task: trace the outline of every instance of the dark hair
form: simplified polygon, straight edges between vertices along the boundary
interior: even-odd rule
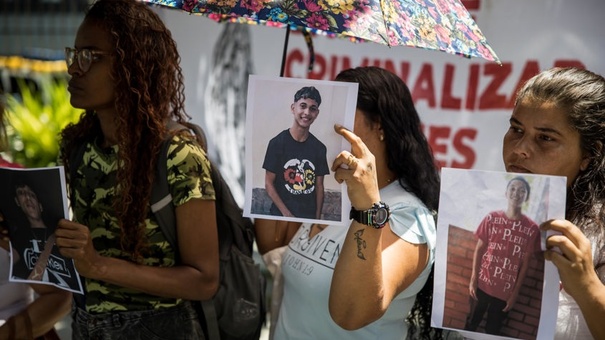
[[[53,213],[48,214],[48,210],[52,210],[52,207],[48,207],[43,196],[38,195],[41,187],[40,182],[32,183],[23,179],[16,179],[12,185],[15,203],[14,203],[18,209],[19,213],[11,216],[13,219],[11,224],[13,225],[11,230],[19,230],[20,226],[30,225],[28,214],[23,206],[20,205],[17,198],[19,189],[28,188],[33,194],[38,205],[44,208],[40,210],[40,217],[47,228],[58,222]]]
[[[388,158],[387,163],[390,170],[397,174],[399,183],[404,189],[414,194],[432,211],[437,211],[439,196],[440,180],[431,149],[421,129],[421,123],[409,90],[406,84],[396,75],[386,70],[376,67],[360,67],[343,71],[337,75],[335,81],[355,82],[359,84],[357,102],[357,108],[363,112],[367,121],[380,123],[384,133]],[[410,325],[409,334],[413,334],[413,338],[441,338],[441,331],[430,328],[430,321],[433,287],[433,267],[423,289],[417,294],[414,306],[407,317],[407,321]]]
[[[529,183],[524,177],[520,176],[516,176],[509,181],[507,185],[507,191],[513,181],[519,181],[523,183],[527,192],[527,195],[526,200],[529,199],[530,195],[530,190],[531,188]]]
[[[307,86],[309,87],[304,87],[300,89],[295,93],[294,98],[294,102],[296,102],[301,99],[311,99],[316,101],[318,106],[320,106],[321,102],[321,96],[319,92],[316,88],[312,86]]]
[[[401,187],[414,194],[431,210],[436,210],[438,206],[440,180],[430,147],[421,129],[421,123],[409,90],[406,84],[396,75],[386,70],[376,67],[359,67],[343,71],[337,75],[336,81],[354,82],[359,83],[357,102],[357,108],[363,112],[368,121],[380,123],[384,133],[388,159],[387,163],[390,170],[396,173]]]
[[[107,32],[113,45],[111,77],[115,83],[115,108],[117,112],[116,123],[119,149],[118,156],[120,160],[116,176],[116,183],[119,190],[113,203],[118,222],[122,230],[121,239],[122,249],[129,252],[134,260],[140,260],[141,250],[146,246],[145,225],[156,160],[163,140],[167,137],[166,120],[171,119],[182,122],[188,117],[184,110],[184,87],[182,71],[179,65],[180,59],[175,42],[171,34],[157,14],[142,2],[133,0],[97,0],[87,12],[84,21],[94,23]],[[78,123],[69,125],[62,132],[62,153],[63,161],[69,174],[69,155],[81,144],[91,140],[91,136],[102,136],[99,121],[94,111],[86,111]]]
[[[13,186],[13,192],[15,199],[19,196],[19,190],[21,189],[28,188],[33,194],[38,204],[41,204],[40,198],[37,193],[37,188],[35,188],[30,184],[23,181],[17,181]],[[21,210],[25,211],[24,207],[18,206]]]
[[[566,218],[578,226],[590,239],[594,241],[597,248],[596,253],[602,258],[595,258],[596,262],[605,263],[605,113],[605,77],[587,70],[576,68],[553,68],[542,72],[527,81],[517,94],[515,106],[522,102],[537,103],[551,103],[567,112],[570,125],[579,132],[581,148],[590,159],[587,168],[579,173],[567,192]],[[600,278],[605,284],[605,273],[601,273]]]
[[[37,198],[37,193],[36,195],[37,190],[30,184],[23,181],[17,181],[13,186],[15,192],[16,194],[17,190],[22,188],[27,187],[31,190],[33,191]]]

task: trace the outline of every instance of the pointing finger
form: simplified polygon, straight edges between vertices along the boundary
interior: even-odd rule
[[[351,145],[351,152],[355,157],[359,158],[363,158],[366,154],[366,147],[361,138],[351,131],[343,126],[339,124],[335,124],[334,129],[337,133],[344,137]]]

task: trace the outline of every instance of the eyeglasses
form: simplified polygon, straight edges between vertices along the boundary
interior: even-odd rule
[[[78,61],[78,65],[81,71],[85,73],[89,70],[93,62],[99,60],[99,55],[107,55],[110,53],[108,52],[93,50],[85,48],[79,50],[74,48],[66,47],[65,50],[65,60],[68,68],[71,67],[76,60]]]

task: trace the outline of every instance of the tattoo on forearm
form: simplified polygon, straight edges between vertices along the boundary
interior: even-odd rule
[[[357,257],[363,260],[366,260],[362,251],[362,250],[366,248],[366,241],[361,238],[362,234],[363,236],[364,231],[362,228],[354,233],[356,242],[357,242]]]

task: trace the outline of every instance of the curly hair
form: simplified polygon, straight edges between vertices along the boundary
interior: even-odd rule
[[[115,103],[119,161],[116,177],[118,193],[113,203],[121,231],[121,247],[130,254],[133,260],[139,261],[147,243],[144,232],[156,160],[162,143],[168,134],[165,122],[170,119],[183,123],[188,117],[184,109],[184,83],[177,46],[170,32],[159,17],[144,3],[133,0],[98,0],[87,11],[84,21],[94,23],[107,32],[113,45],[112,54],[111,78],[115,83]],[[69,168],[69,156],[77,146],[90,140],[90,136],[98,136],[102,134],[99,120],[94,111],[85,111],[77,124],[68,125],[62,132],[63,163]]]
[[[566,218],[578,226],[596,245],[600,251],[595,253],[605,256],[605,145],[605,77],[587,70],[576,68],[553,68],[542,72],[527,81],[517,93],[515,106],[522,102],[539,103],[551,103],[567,111],[570,125],[580,134],[580,145],[582,149],[590,158],[589,164],[585,170],[580,172],[569,188],[567,194]],[[599,263],[605,263],[605,258],[595,259]],[[601,280],[605,283],[605,275],[600,273]]]
[[[411,94],[406,84],[395,74],[379,67],[358,67],[342,71],[336,76],[335,81],[355,82],[359,84],[357,102],[357,108],[362,111],[368,121],[380,123],[383,130],[387,149],[387,164],[390,170],[396,173],[400,185],[406,190],[417,196],[429,209],[436,212],[439,200],[440,180],[438,172],[431,149],[421,129],[421,122],[413,102]],[[410,326],[408,334],[414,334],[413,338],[440,338],[441,332],[430,327],[430,318],[433,287],[432,268],[431,274],[421,291],[417,295],[414,306],[406,319]]]

